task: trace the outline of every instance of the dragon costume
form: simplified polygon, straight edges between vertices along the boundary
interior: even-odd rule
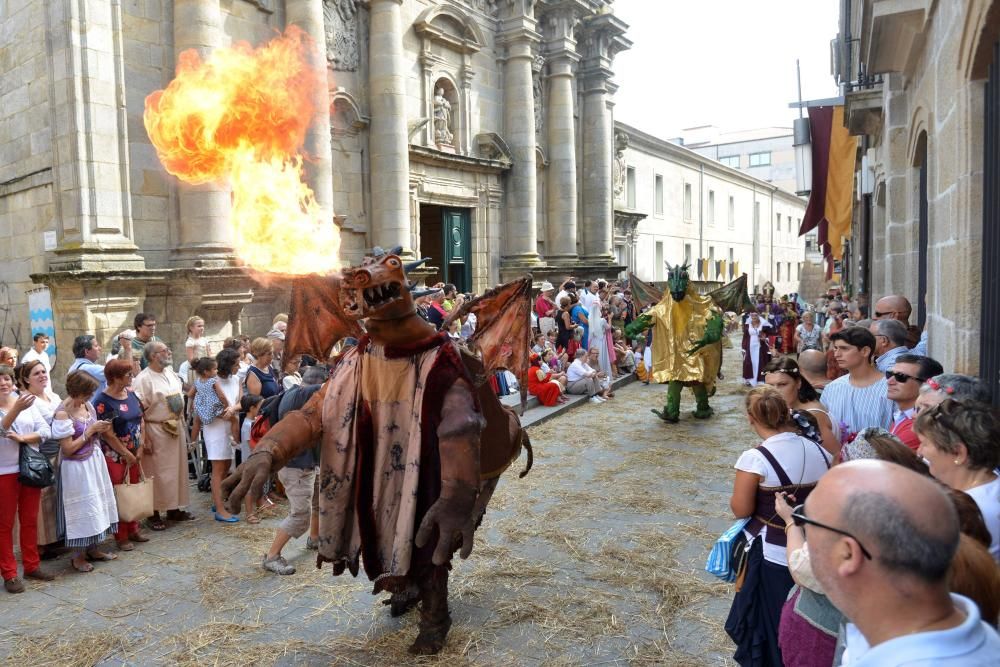
[[[711,295],[700,296],[690,284],[689,267],[685,265],[668,267],[668,290],[659,301],[626,328],[626,336],[632,338],[653,326],[653,340],[651,378],[658,383],[669,383],[667,401],[663,410],[652,410],[660,419],[675,424],[679,419],[682,387],[691,387],[697,403],[693,416],[705,420],[714,414],[707,399],[715,392],[715,384],[721,367],[723,322],[722,311]],[[644,293],[655,294],[655,288],[644,285]],[[734,291],[729,285],[720,290]]]
[[[375,250],[360,267],[345,269],[337,276],[316,276],[299,281],[293,290],[286,354],[307,353],[325,360],[338,340],[351,335],[360,338],[358,345],[343,355],[329,379],[301,410],[289,413],[268,432],[250,457],[223,484],[231,510],[237,513],[246,494],[255,502],[268,476],[318,439],[322,442],[319,479],[319,552],[316,566],[331,562],[334,576],[348,570],[356,577],[362,567],[374,585],[373,592],[390,591],[391,614],[400,615],[420,601],[419,633],[410,650],[419,654],[436,654],[442,647],[451,624],[447,601],[447,580],[454,551],[467,558],[473,550],[473,537],[500,476],[525,449],[532,451],[516,414],[504,407],[485,381],[499,367],[526,377],[530,329],[530,279],[525,278],[494,289],[465,306],[477,313],[477,331],[471,342],[479,348],[478,357],[463,349],[416,314],[399,251]]]

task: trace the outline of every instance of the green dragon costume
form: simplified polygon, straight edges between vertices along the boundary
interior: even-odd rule
[[[655,383],[669,383],[667,401],[662,411],[652,410],[659,418],[671,423],[678,423],[682,387],[691,387],[697,402],[693,415],[699,419],[707,419],[714,414],[707,399],[715,393],[715,384],[721,367],[723,323],[722,311],[711,295],[700,296],[690,285],[689,268],[687,264],[671,267],[668,263],[668,290],[657,304],[641,315],[626,328],[626,335],[631,339],[654,326],[651,377]]]

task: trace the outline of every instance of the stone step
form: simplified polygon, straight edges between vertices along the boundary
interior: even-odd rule
[[[529,395],[527,402],[527,409],[521,417],[521,423],[524,428],[543,423],[589,400],[587,397],[578,395],[567,395],[568,402],[549,407],[542,406],[537,397]],[[518,411],[520,404],[520,392],[500,398],[503,404]],[[634,373],[615,379],[612,384],[613,389],[617,389],[637,380]]]

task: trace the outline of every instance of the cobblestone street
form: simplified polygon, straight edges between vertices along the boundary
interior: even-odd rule
[[[416,634],[416,614],[393,620],[366,582],[315,570],[303,539],[291,542],[284,553],[300,570],[295,576],[281,577],[264,572],[258,563],[285,508],[281,506],[259,525],[226,526],[209,520],[209,496],[192,491],[199,521],[150,535],[151,541],[84,576],[70,571],[68,555],[46,565],[60,573],[55,583],[29,582],[27,594],[4,597],[0,609],[0,656],[13,665],[214,664],[218,665],[373,664],[622,664],[729,665],[730,644],[722,629],[732,590],[701,571],[712,540],[729,525],[728,508],[732,461],[751,441],[742,411],[735,350],[727,350],[727,376],[713,402],[718,415],[708,423],[692,420],[693,398],[685,394],[681,424],[662,425],[648,410],[662,405],[666,388],[632,383],[607,405],[584,405],[530,430],[536,455],[534,471],[521,481],[510,472],[502,480],[479,533],[472,558],[456,563],[451,580],[453,626],[445,651],[435,659],[412,660],[405,650]]]

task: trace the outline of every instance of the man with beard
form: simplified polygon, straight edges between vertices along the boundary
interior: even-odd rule
[[[179,508],[187,506],[189,501],[188,490],[185,430],[183,422],[183,392],[181,378],[172,370],[172,352],[166,344],[159,340],[146,343],[142,353],[147,366],[133,379],[133,389],[143,406],[145,426],[142,448],[142,466],[145,474],[154,480],[154,513],[149,522],[150,529],[158,531],[164,530],[166,525],[160,513],[166,510],[166,519],[173,521],[193,520],[194,516]]]

